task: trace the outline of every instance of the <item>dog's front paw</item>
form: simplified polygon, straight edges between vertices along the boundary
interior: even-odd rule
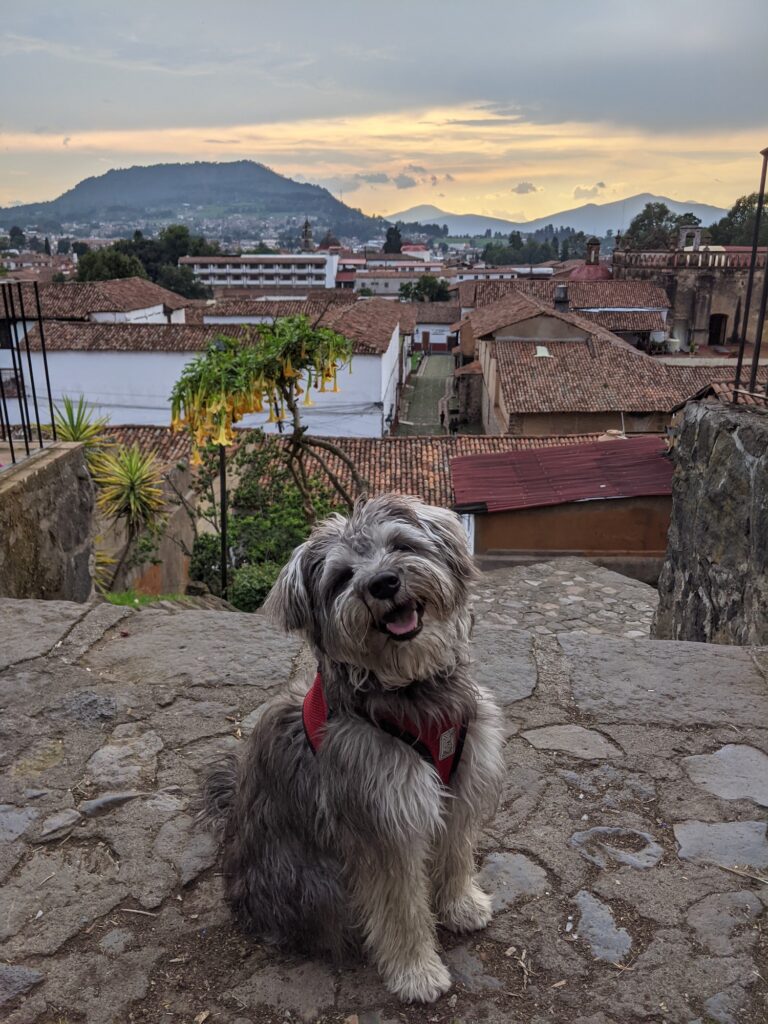
[[[491,898],[473,883],[468,891],[458,899],[444,907],[439,915],[440,923],[449,930],[456,932],[468,932],[483,929],[489,924],[492,918]]]
[[[387,981],[387,988],[404,1002],[411,1003],[415,1002],[428,1003],[434,1002],[451,987],[451,978],[448,970],[435,953],[427,961],[415,966],[410,966],[390,977]]]

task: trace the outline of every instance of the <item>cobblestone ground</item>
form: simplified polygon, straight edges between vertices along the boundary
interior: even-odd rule
[[[477,592],[476,614],[485,621],[529,630],[538,636],[551,635],[565,631],[582,631],[592,635],[624,637],[632,639],[648,638],[658,595],[654,588],[577,558],[564,558],[511,569],[502,569],[485,573]]]
[[[411,376],[404,392],[398,435],[418,435],[441,434],[444,430],[439,421],[438,403],[445,393],[446,381],[453,371],[454,367],[453,356],[439,354],[426,356],[417,374]]]
[[[493,896],[496,916],[487,930],[469,937],[438,936],[455,981],[452,991],[430,1007],[402,1007],[387,995],[369,966],[334,971],[325,964],[279,956],[236,931],[222,902],[214,844],[193,821],[198,775],[211,759],[242,744],[258,705],[295,675],[312,670],[295,640],[274,634],[258,615],[166,608],[133,611],[106,605],[0,601],[0,1018],[13,1024],[123,1024],[127,1022],[250,1024],[323,1021],[329,1024],[470,1024],[661,1024],[758,1024],[768,1018],[765,918],[768,868],[768,651],[648,640],[653,590],[577,559],[487,573],[476,600],[475,674],[498,695],[508,720],[507,777],[498,814],[484,834],[478,859],[483,883]]]

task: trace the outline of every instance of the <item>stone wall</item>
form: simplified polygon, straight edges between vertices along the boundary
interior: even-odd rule
[[[685,410],[675,449],[672,516],[667,554],[659,581],[660,602],[654,626],[655,637],[729,644],[768,644],[768,413],[751,408],[691,403]]]
[[[0,474],[0,596],[16,598],[40,598],[85,602],[92,593],[92,574],[94,487],[85,462],[82,445],[58,442],[37,451],[16,465],[4,468]]]
[[[671,334],[685,344],[707,345],[709,341],[710,319],[712,315],[726,315],[725,340],[733,342],[740,328],[748,276],[748,268],[721,267],[707,268],[681,267],[624,266],[614,261],[614,278],[618,280],[637,280],[650,282],[665,288],[672,306],[666,322]],[[765,271],[761,268],[755,273],[748,331],[749,340],[754,339],[757,325],[759,302]],[[768,334],[768,327],[763,333],[763,342]]]

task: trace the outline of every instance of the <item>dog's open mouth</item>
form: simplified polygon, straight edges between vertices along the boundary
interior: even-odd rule
[[[399,641],[412,639],[422,630],[422,608],[415,602],[410,600],[400,605],[384,616],[379,628],[394,639]]]

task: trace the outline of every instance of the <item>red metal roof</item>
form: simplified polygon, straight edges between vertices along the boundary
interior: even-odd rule
[[[456,510],[490,512],[546,506],[585,501],[662,495],[670,495],[673,467],[670,459],[665,457],[666,447],[664,438],[658,435],[644,435],[635,437],[537,450],[451,458],[450,467]]]

